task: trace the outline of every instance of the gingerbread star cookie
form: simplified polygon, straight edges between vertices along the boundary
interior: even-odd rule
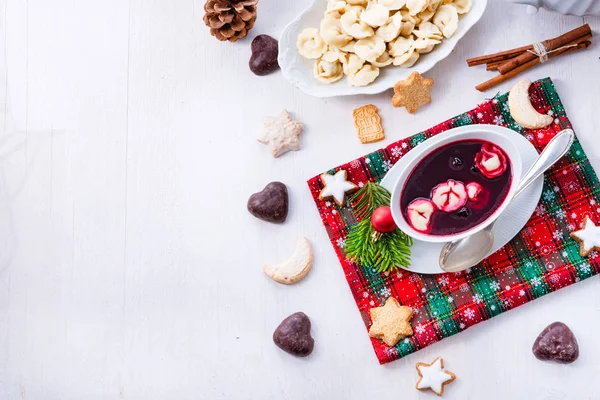
[[[346,195],[355,191],[360,187],[347,180],[347,172],[344,170],[340,170],[333,175],[325,173],[320,176],[321,181],[324,186],[320,193],[319,198],[321,200],[333,199],[339,206],[344,206],[346,199]]]
[[[600,227],[595,225],[589,217],[586,217],[583,224],[583,228],[581,230],[575,231],[570,234],[571,238],[572,238],[580,244],[580,255],[583,257],[587,257],[592,251],[596,250],[600,250]]]
[[[420,378],[415,385],[418,390],[431,390],[439,396],[442,396],[444,392],[444,386],[449,383],[455,380],[456,376],[452,372],[444,370],[443,361],[442,357],[438,357],[430,364],[420,362],[415,365]]]
[[[353,113],[354,123],[357,130],[359,139],[363,144],[375,142],[385,139],[385,136],[380,116],[379,116],[377,107],[371,104],[354,109]]]
[[[276,158],[285,153],[292,150],[296,151],[300,149],[300,145],[299,136],[302,132],[304,127],[302,123],[292,120],[288,112],[284,110],[276,117],[268,117],[264,119],[264,125],[263,134],[256,140],[267,145],[269,149]]]
[[[396,345],[401,338],[412,335],[413,333],[409,320],[412,318],[413,310],[411,307],[401,306],[395,298],[391,297],[386,300],[385,306],[371,308],[370,312],[372,324],[369,330],[369,336],[382,340],[387,345],[391,347]]]
[[[394,86],[394,95],[392,99],[392,105],[395,107],[406,107],[407,111],[412,114],[420,107],[431,102],[430,91],[434,83],[434,80],[430,78],[424,78],[417,72],[413,72],[406,80],[397,82]]]

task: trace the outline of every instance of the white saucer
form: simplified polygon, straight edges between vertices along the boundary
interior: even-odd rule
[[[543,187],[543,175],[511,202],[511,203],[498,219],[494,226],[495,243],[490,254],[494,253],[505,245],[520,232],[530,218],[539,202]],[[414,240],[411,257],[411,266],[405,270],[425,274],[440,274],[445,272],[439,266],[439,255],[444,243],[432,243]],[[523,169],[524,173],[528,171],[538,157],[538,153],[534,146],[525,138],[516,132],[503,127],[491,125],[485,125],[483,129],[496,131],[505,135],[512,135],[521,152]],[[388,172],[380,184],[388,190],[392,191],[397,180],[404,169],[411,163],[417,152],[411,150],[396,163]]]

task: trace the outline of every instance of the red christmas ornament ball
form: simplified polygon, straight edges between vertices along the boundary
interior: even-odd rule
[[[374,228],[377,232],[384,233],[388,233],[394,231],[397,227],[393,219],[390,207],[386,206],[382,206],[375,209],[371,217],[371,221]]]

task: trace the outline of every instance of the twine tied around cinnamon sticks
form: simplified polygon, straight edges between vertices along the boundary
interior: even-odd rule
[[[486,64],[486,69],[491,71],[496,70],[500,73],[493,78],[477,86],[476,89],[480,91],[485,91],[509,79],[534,66],[545,62],[554,57],[577,50],[586,48],[591,45],[592,31],[588,24],[586,24],[556,38],[505,51],[469,59],[466,61],[469,67]]]

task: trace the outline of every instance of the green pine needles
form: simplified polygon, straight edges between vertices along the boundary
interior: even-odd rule
[[[374,229],[370,219],[373,212],[377,207],[390,205],[390,192],[379,184],[368,181],[360,190],[350,197],[350,201],[353,206],[355,215],[361,221],[350,228],[344,249],[348,258],[357,261],[366,266],[373,266],[379,273],[393,270],[399,266],[408,267],[410,263],[411,247],[413,243],[412,239],[398,228],[390,233],[379,233]]]
[[[354,213],[358,220],[369,219],[375,209],[381,206],[389,206],[390,204],[391,194],[387,189],[380,185],[369,181],[358,191],[350,197],[350,201],[354,209]]]

